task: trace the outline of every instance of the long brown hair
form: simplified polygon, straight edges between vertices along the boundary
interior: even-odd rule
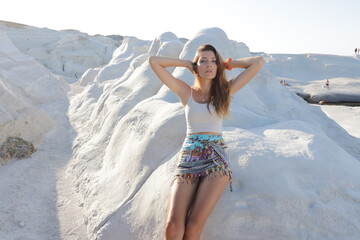
[[[212,81],[210,92],[210,100],[207,105],[208,110],[210,111],[209,104],[212,104],[215,108],[216,113],[220,116],[224,117],[229,115],[230,97],[230,88],[229,83],[226,78],[225,71],[224,62],[220,55],[217,51],[213,46],[208,44],[204,44],[197,49],[197,53],[193,61],[193,68],[196,74],[196,77],[199,78],[197,67],[197,63],[200,57],[199,52],[207,51],[211,51],[215,54],[217,67],[217,70],[215,78]]]

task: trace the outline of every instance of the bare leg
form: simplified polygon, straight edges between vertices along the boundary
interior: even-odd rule
[[[198,240],[200,237],[203,228],[208,217],[218,201],[222,195],[226,187],[229,182],[229,176],[218,176],[213,178],[204,180],[200,183],[196,194],[195,199],[186,222],[185,233],[184,240]]]
[[[173,184],[171,188],[169,200],[168,212],[167,216],[165,232],[165,240],[182,240],[184,236],[185,228],[185,223],[186,219],[190,206],[192,202],[197,188],[199,183],[182,182],[181,180],[177,179]]]

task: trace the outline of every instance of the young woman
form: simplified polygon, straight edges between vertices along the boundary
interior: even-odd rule
[[[180,151],[175,177],[171,189],[165,232],[165,240],[191,240],[199,239],[206,220],[220,198],[229,182],[231,191],[231,172],[228,157],[225,150],[226,146],[222,136],[222,119],[229,114],[230,98],[253,78],[260,69],[264,62],[263,57],[252,57],[233,60],[229,57],[225,63],[212,45],[200,45],[193,61],[152,56],[149,59],[149,63],[160,80],[178,96],[185,109],[185,114],[187,125],[187,135]],[[167,67],[187,67],[195,76],[193,87],[183,81],[175,77],[166,70]],[[242,68],[246,69],[235,78],[228,81],[225,75],[225,69],[229,70],[233,68]]]

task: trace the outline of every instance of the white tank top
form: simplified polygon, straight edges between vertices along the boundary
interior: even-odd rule
[[[191,133],[204,132],[213,132],[222,134],[222,118],[216,113],[215,108],[212,104],[209,105],[210,113],[207,107],[207,103],[199,103],[194,100],[192,96],[192,87],[190,96],[185,106],[185,114],[187,126],[187,134]]]

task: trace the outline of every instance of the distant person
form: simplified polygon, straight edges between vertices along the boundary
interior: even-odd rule
[[[286,86],[290,86],[290,84],[288,84],[285,80],[281,80],[280,83]]]
[[[328,89],[329,88],[330,82],[327,78],[325,85]]]
[[[259,56],[233,60],[229,58],[224,62],[214,47],[206,44],[199,47],[193,60],[189,60],[151,56],[149,62],[153,70],[161,81],[173,91],[179,98],[184,108],[187,125],[187,133],[178,157],[177,165],[171,187],[165,231],[165,240],[174,239],[199,239],[203,228],[207,219],[229,183],[231,188],[232,175],[226,150],[226,144],[222,136],[222,119],[229,114],[229,108],[231,97],[254,77],[263,65],[265,58]],[[166,69],[170,67],[186,67],[194,74],[194,82],[192,86],[174,76]],[[243,72],[230,80],[226,80],[225,69],[230,70],[234,68],[245,68]],[[222,226],[216,226],[222,231]]]
[[[358,49],[356,47],[355,50],[355,56],[357,53]]]

